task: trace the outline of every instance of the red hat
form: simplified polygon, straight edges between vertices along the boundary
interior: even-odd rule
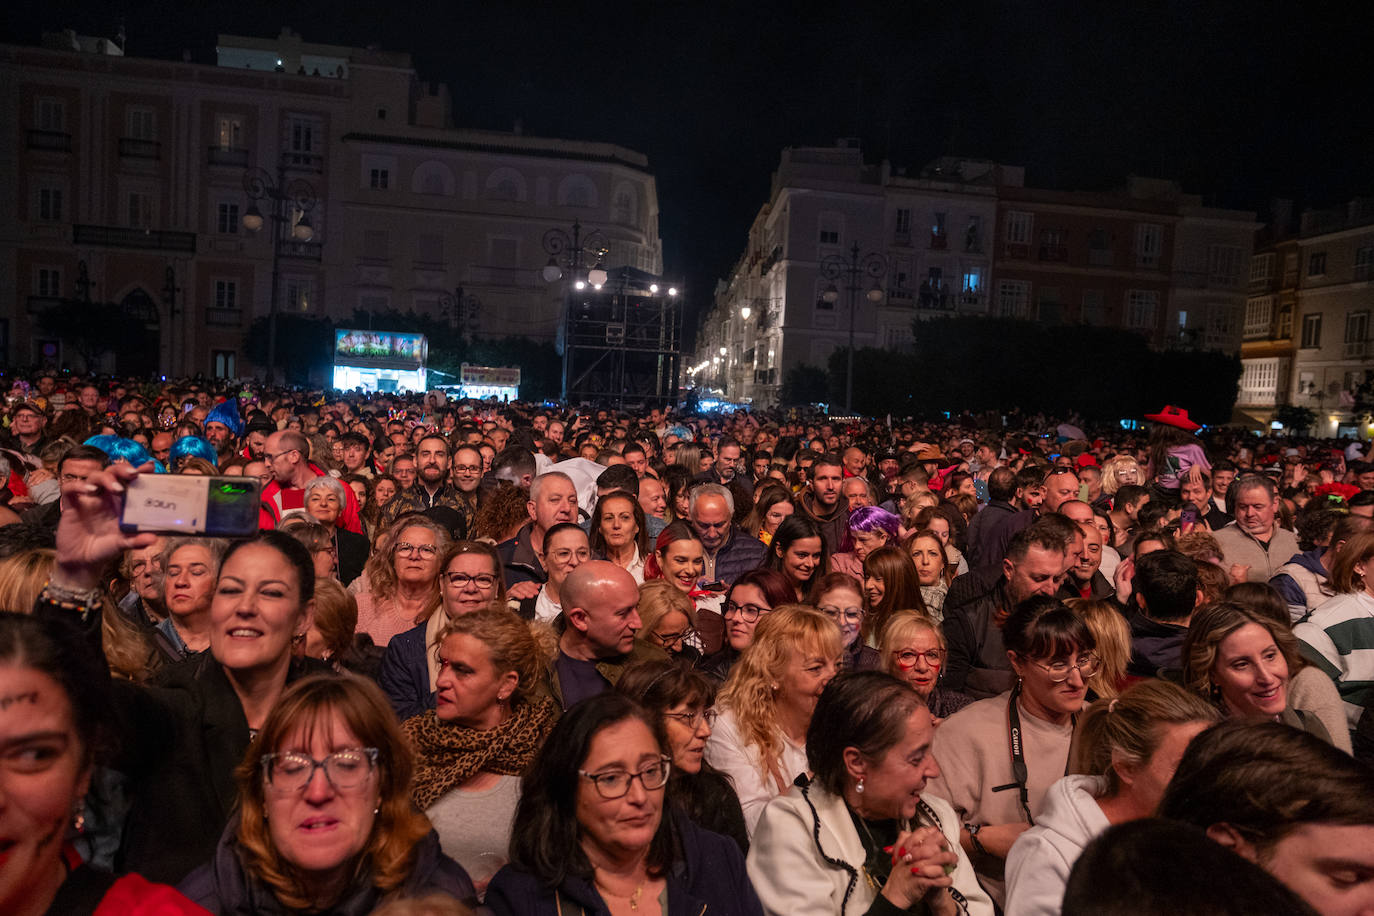
[[[1085,452],[1078,457],[1075,463],[1076,467],[1080,469],[1090,466],[1099,466],[1099,463],[1095,457],[1089,453]]]
[[[1158,414],[1145,414],[1145,420],[1176,427],[1192,433],[1199,429],[1201,425],[1189,419],[1187,410],[1170,405],[1166,405]]]

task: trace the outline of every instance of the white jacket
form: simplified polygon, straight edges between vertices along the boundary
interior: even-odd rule
[[[1105,777],[1086,775],[1070,775],[1062,778],[1052,785],[1046,794],[1035,824],[1016,839],[1008,855],[1006,869],[1006,901],[1005,916],[1059,916],[1070,870],[1086,845],[1111,825],[1095,800],[1106,792],[1107,782]]]
[[[869,883],[862,869],[866,857],[864,847],[842,798],[813,783],[808,788],[793,785],[787,793],[770,801],[756,825],[747,859],[748,874],[765,911],[770,916],[840,916],[866,913],[880,890]],[[934,811],[951,849],[957,852],[958,862],[953,875],[954,887],[966,900],[968,916],[993,916],[993,902],[979,884],[972,867],[959,843],[960,824],[947,801],[925,794],[921,799]]]

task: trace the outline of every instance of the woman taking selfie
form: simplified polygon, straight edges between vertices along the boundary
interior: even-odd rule
[[[1013,845],[1007,860],[1007,916],[1058,916],[1071,868],[1087,843],[1110,826],[1153,816],[1182,753],[1195,736],[1220,719],[1216,711],[1198,697],[1169,682],[1157,679],[1136,683],[1118,698],[1098,701],[1085,714],[1079,727],[1071,774],[1053,784],[1048,793],[1036,824],[1020,836]]]
[[[281,532],[265,531],[250,539],[233,543],[222,560],[212,600],[209,651],[194,660],[163,670],[157,687],[139,687],[115,681],[110,692],[121,726],[113,768],[126,775],[132,803],[119,863],[123,869],[176,882],[209,857],[236,797],[231,773],[290,681],[319,668],[317,661],[293,659],[293,645],[308,633],[313,606],[314,571],[305,547]],[[58,565],[34,612],[78,619],[98,645],[100,619],[86,609],[97,607],[101,570],[124,549],[151,543],[152,535],[125,535],[119,528],[124,486],[138,473],[121,464],[65,487],[62,517],[57,532]]]
[[[752,642],[737,662],[716,701],[720,714],[706,748],[706,761],[732,780],[751,831],[767,802],[787,789],[797,775],[806,769],[805,739],[807,729],[820,692],[835,674],[841,650],[839,628],[817,611],[801,605],[787,605],[776,609],[759,622]]]
[[[747,854],[748,836],[739,800],[730,781],[705,762],[704,751],[717,717],[713,707],[717,688],[712,680],[698,672],[670,662],[648,661],[630,667],[614,687],[617,691],[635,700],[661,724],[673,766],[668,791],[668,799],[699,826],[731,838]]]
[[[384,651],[378,680],[401,721],[434,707],[440,667],[435,654],[439,634],[456,619],[493,604],[504,604],[505,588],[501,563],[494,548],[485,542],[461,541],[451,546],[441,561],[440,586],[441,605],[426,621],[393,638]]]
[[[839,676],[823,691],[807,733],[806,752],[811,776],[768,805],[758,823],[748,861],[749,874],[766,913],[787,916],[921,912],[946,915],[992,916],[993,909],[959,843],[959,821],[947,802],[925,792],[928,781],[940,773],[930,748],[935,729],[924,701],[906,686],[881,672],[854,672]]]
[[[235,775],[241,807],[225,830],[212,860],[183,881],[181,890],[214,914],[368,913],[386,900],[440,889],[462,900],[476,898],[464,869],[443,854],[428,820],[412,807],[409,790],[412,767],[411,752],[379,690],[369,681],[349,676],[315,676],[296,683],[281,696]]]
[[[11,701],[0,705],[0,744],[8,749],[0,770],[0,836],[5,840],[0,865],[0,912],[11,914],[58,914],[80,916],[109,912],[150,916],[200,913],[200,909],[168,886],[151,884],[134,873],[119,878],[86,865],[63,837],[82,830],[82,805],[96,767],[109,747],[109,725],[113,710],[109,700],[110,677],[103,658],[68,621],[40,619],[26,614],[0,613],[0,695]]]
[[[445,853],[462,864],[481,890],[506,860],[521,778],[558,716],[558,707],[541,685],[550,654],[526,622],[507,609],[489,606],[453,619],[440,634],[437,646],[440,667],[436,708],[405,721],[402,727],[416,754],[416,767],[412,793],[416,806],[427,813],[437,832]]]
[[[950,801],[964,826],[962,842],[982,882],[999,906],[1005,903],[1003,878],[1006,856],[1014,840],[1035,821],[1049,787],[1068,772],[1069,752],[1077,718],[1083,707],[1086,693],[1085,681],[1100,668],[1091,634],[1083,620],[1054,598],[1032,598],[1018,605],[1003,625],[1003,640],[1018,682],[1011,691],[973,703],[946,720],[937,731],[933,750],[942,770],[931,791]],[[1024,739],[1019,742],[1009,740],[1014,733]]]
[[[612,691],[574,705],[557,723],[525,779],[510,847],[511,862],[491,880],[485,903],[498,916],[556,916],[577,913],[650,916],[711,913],[726,916],[763,916],[737,846],[725,837],[703,830],[665,804],[665,789],[672,771],[671,759],[652,717],[628,698]]]

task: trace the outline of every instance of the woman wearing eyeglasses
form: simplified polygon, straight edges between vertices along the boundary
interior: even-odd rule
[[[931,791],[951,802],[965,828],[960,838],[982,882],[999,906],[1005,906],[1004,877],[1006,855],[1015,839],[1034,823],[1050,786],[1066,774],[1075,725],[1086,698],[1086,681],[1100,669],[1093,636],[1082,618],[1054,598],[1034,597],[1016,606],[1002,627],[1003,642],[1018,682],[1010,691],[971,704],[945,721],[937,731],[933,747],[942,774],[932,782]]]
[[[940,679],[947,653],[945,638],[939,624],[924,614],[914,611],[902,611],[893,615],[883,631],[880,650],[884,670],[910,685],[925,702],[938,723],[971,704],[972,699],[963,693],[941,688]]]
[[[702,912],[724,916],[762,916],[762,909],[746,875],[742,854],[730,839],[704,830],[666,803],[666,788],[673,768],[654,717],[619,692],[609,692],[572,706],[557,723],[525,778],[510,846],[511,861],[489,883],[485,904],[498,916],[566,916],[579,913],[618,916],[696,916]]]
[[[712,768],[704,759],[705,744],[710,737],[717,717],[713,705],[717,689],[714,682],[699,672],[669,662],[650,661],[631,666],[614,687],[617,691],[637,701],[661,722],[672,765],[668,795],[670,802],[701,827],[734,839],[744,853],[748,852],[748,835],[740,802],[729,779]]]
[[[440,667],[435,651],[440,633],[455,620],[492,604],[505,605],[506,595],[501,563],[495,549],[485,542],[459,541],[450,547],[443,559],[439,576],[441,604],[427,619],[392,639],[383,653],[378,681],[401,721],[435,707],[437,684]]]
[[[858,580],[845,572],[833,572],[820,577],[813,587],[808,603],[821,611],[840,628],[843,650],[840,662],[840,670],[875,670],[880,668],[882,660],[877,650],[865,644],[860,638],[865,616],[864,602]]]
[[[718,682],[724,682],[743,651],[752,642],[754,631],[760,619],[774,608],[794,601],[793,592],[785,577],[775,570],[762,568],[750,571],[738,577],[727,593],[722,615],[725,626],[725,640],[720,650],[708,657],[699,667],[703,672]]]
[[[377,646],[385,646],[395,637],[427,619],[440,602],[438,578],[441,559],[453,541],[445,527],[422,515],[408,515],[397,520],[379,540],[363,574],[348,588],[358,601],[358,632],[368,634]]]
[[[545,623],[553,623],[561,613],[561,587],[573,570],[592,557],[588,533],[572,521],[552,525],[545,535],[540,558],[548,576],[535,598],[521,602],[521,615]],[[526,604],[533,605],[527,613]]]
[[[691,599],[669,582],[664,580],[651,580],[640,585],[637,611],[641,620],[641,627],[637,635],[638,639],[665,651],[678,663],[691,667],[701,658],[700,652],[691,644],[696,633],[695,625],[697,611]]]
[[[389,899],[438,890],[475,903],[474,889],[464,869],[444,854],[427,818],[413,808],[409,790],[413,764],[411,752],[379,690],[364,678],[308,677],[289,688],[277,702],[235,775],[241,807],[224,832],[212,860],[189,876],[180,886],[183,893],[215,914],[368,913]]]
[[[551,654],[531,625],[506,608],[491,605],[453,619],[439,635],[437,650],[439,665],[437,707],[405,721],[402,727],[415,750],[417,761],[412,794],[418,808],[426,812],[438,833],[445,852],[464,866],[480,890],[506,861],[512,824],[520,793],[519,782],[557,717],[559,709],[544,687],[544,673]]]

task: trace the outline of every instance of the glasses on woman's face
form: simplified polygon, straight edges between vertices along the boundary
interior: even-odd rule
[[[713,728],[718,715],[717,711],[713,709],[706,709],[694,712],[672,713],[664,713],[665,718],[672,719],[680,723],[694,732],[695,732],[703,720],[709,728]]]
[[[396,544],[394,549],[397,554],[408,557],[417,555],[426,559],[430,559],[437,556],[438,550],[437,546],[429,544],[418,545],[407,542],[400,542]]]
[[[1101,659],[1095,655],[1089,654],[1079,658],[1077,662],[1071,663],[1061,659],[1046,663],[1033,660],[1032,664],[1048,673],[1052,683],[1058,684],[1067,681],[1073,670],[1077,669],[1081,677],[1085,681],[1098,673],[1101,668]]]
[[[579,769],[578,775],[591,781],[600,797],[607,800],[613,800],[626,796],[633,780],[638,779],[645,791],[653,791],[663,788],[669,777],[671,766],[670,758],[662,755],[659,760],[634,773],[619,771],[593,774]]]
[[[827,617],[838,624],[847,624],[852,625],[861,623],[864,617],[864,610],[859,607],[840,608],[835,606],[828,605],[818,608]]]
[[[496,576],[489,574],[481,574],[471,575],[459,572],[444,573],[445,580],[449,586],[459,589],[465,589],[470,585],[482,591],[490,590],[496,582]]]
[[[755,623],[760,616],[770,612],[770,608],[752,604],[739,604],[733,601],[727,601],[724,615],[727,619],[732,616],[736,616],[746,622]]]
[[[943,662],[944,652],[939,649],[933,649],[922,651],[910,649],[898,650],[893,653],[899,666],[905,670],[915,668],[919,662],[923,661],[928,668],[938,668]]]
[[[580,562],[587,562],[590,558],[590,550],[586,547],[577,549],[563,548],[553,550],[548,553],[547,558],[552,562],[558,564],[563,564],[568,562],[575,557]]]
[[[675,631],[651,634],[651,638],[661,647],[666,649],[689,640],[697,632],[694,627],[689,626],[679,631]]]
[[[305,789],[313,778],[316,769],[323,769],[327,779],[334,789],[341,792],[359,788],[367,782],[377,764],[379,753],[377,748],[355,748],[338,751],[319,761],[306,754],[295,752],[265,755],[260,763],[267,784],[281,793],[299,792]]]

